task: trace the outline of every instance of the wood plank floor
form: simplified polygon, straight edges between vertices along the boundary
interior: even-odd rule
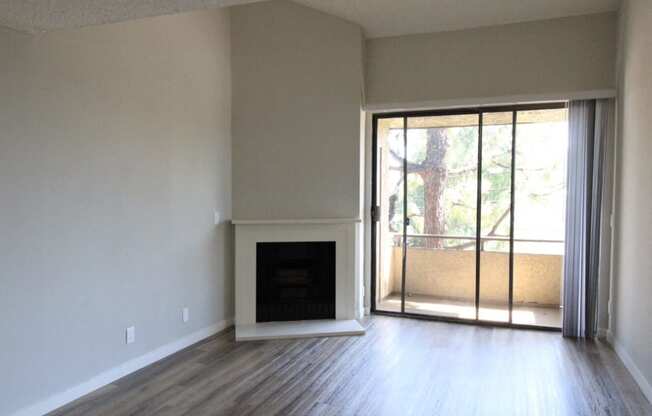
[[[368,330],[366,336],[234,343],[233,330],[208,339],[99,390],[56,411],[51,415],[159,415],[502,415],[633,415],[652,415],[652,408],[612,350],[598,342],[581,342],[563,339],[559,333],[486,327],[378,316],[365,320]]]

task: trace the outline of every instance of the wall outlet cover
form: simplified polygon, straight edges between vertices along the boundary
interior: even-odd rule
[[[189,309],[188,307],[184,307],[182,310],[182,321],[184,322],[188,322],[189,320]]]

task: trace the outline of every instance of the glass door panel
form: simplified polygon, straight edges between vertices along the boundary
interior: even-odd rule
[[[405,312],[475,320],[477,184],[479,114],[463,114],[407,118],[406,239]]]
[[[478,318],[482,320],[502,322],[509,322],[510,223],[511,217],[511,201],[512,127],[513,113],[511,112],[483,113],[482,124],[481,206],[480,271],[479,304]]]
[[[557,103],[549,106],[508,107],[479,110],[470,109],[457,112],[429,112],[422,115],[404,114],[376,118],[376,129],[374,208],[375,310],[453,318],[552,327],[559,327],[561,322],[562,260],[564,255],[566,154],[568,142],[567,110]]]
[[[377,232],[376,245],[377,260],[376,267],[376,309],[382,311],[401,312],[401,301],[403,256],[404,180],[404,161],[405,147],[403,117],[379,119],[377,123],[377,180],[376,186],[378,210],[376,228]]]
[[[566,183],[566,166],[568,141],[567,108],[530,111],[518,111],[517,116],[515,164],[514,284],[513,323],[552,327],[561,327],[561,308],[562,268],[564,251]]]

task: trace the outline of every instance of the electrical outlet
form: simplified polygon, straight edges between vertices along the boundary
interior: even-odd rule
[[[183,309],[182,307],[182,321],[184,322],[188,322],[189,320],[189,309],[188,307],[184,307]]]
[[[214,225],[219,225],[221,221],[221,216],[219,211],[215,210],[214,213]]]
[[[130,344],[135,342],[136,333],[135,332],[135,327],[133,326],[126,328],[126,344]]]

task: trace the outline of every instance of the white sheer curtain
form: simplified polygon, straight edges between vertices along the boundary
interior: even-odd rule
[[[601,231],[603,198],[610,193],[604,193],[603,184],[607,182],[606,175],[612,174],[607,170],[608,145],[613,138],[614,99],[572,101],[569,106],[569,136],[566,221],[564,272],[563,319],[563,335],[573,337],[594,337],[597,330],[597,307],[600,267]]]

